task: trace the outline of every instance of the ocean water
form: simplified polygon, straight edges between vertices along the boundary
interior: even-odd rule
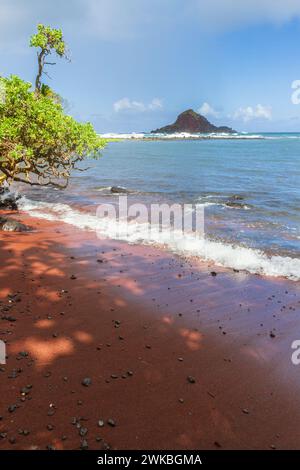
[[[121,231],[121,239],[133,243],[156,244],[185,256],[194,256],[236,269],[244,269],[253,273],[287,277],[294,280],[300,280],[300,134],[241,134],[232,136],[212,136],[208,139],[189,139],[187,135],[159,140],[139,140],[130,135],[122,141],[109,143],[99,160],[84,162],[90,168],[84,172],[74,172],[68,188],[64,191],[45,188],[16,187],[23,195],[21,202],[22,208],[34,216],[64,221],[86,230],[98,230],[108,237],[114,237],[114,223],[108,224],[96,217],[96,207],[103,202],[117,204],[119,194],[112,194],[110,189],[113,185],[127,188],[129,203],[142,202],[148,206],[152,203],[173,203],[201,205],[205,208],[205,237],[199,238],[198,234],[188,233],[180,240],[169,240],[166,234],[158,230],[148,231],[146,227],[133,220],[127,230]]]

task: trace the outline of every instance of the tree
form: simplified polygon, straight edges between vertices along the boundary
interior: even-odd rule
[[[46,58],[52,53],[54,52],[61,58],[66,57],[66,46],[64,41],[63,36],[62,30],[58,29],[51,28],[40,23],[37,28],[38,28],[38,32],[31,37],[30,42],[30,47],[36,47],[39,49],[37,53],[38,61],[38,71],[35,82],[35,91],[37,92],[41,90],[41,80],[43,73],[47,73],[44,70],[45,65],[55,65],[55,62],[45,62]]]
[[[98,136],[90,123],[80,123],[65,113],[57,94],[41,81],[46,63],[45,59],[53,50],[62,58],[66,53],[61,31],[40,25],[37,34],[32,36],[30,44],[40,49],[38,53],[38,72],[34,90],[31,84],[16,76],[0,77],[0,88],[5,89],[5,99],[0,100],[0,184],[6,181],[17,181],[37,185],[53,185],[61,188],[66,187],[72,170],[77,167],[77,163],[88,157],[97,158],[101,149],[105,146],[106,141]]]

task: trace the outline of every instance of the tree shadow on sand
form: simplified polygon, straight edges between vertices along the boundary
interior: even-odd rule
[[[0,338],[7,342],[7,364],[1,367],[0,379],[1,395],[0,448],[21,449],[75,449],[83,447],[123,449],[256,448],[274,445],[292,446],[300,443],[299,430],[287,440],[279,434],[284,421],[291,430],[300,416],[296,406],[282,407],[291,392],[279,388],[280,381],[272,374],[282,348],[270,340],[267,332],[276,325],[277,301],[287,287],[286,281],[271,282],[254,277],[220,271],[215,280],[210,274],[210,269],[199,267],[151,248],[136,247],[112,241],[96,240],[94,234],[77,231],[67,226],[35,221],[36,232],[21,234],[1,234],[0,315],[15,320],[3,319],[0,324]],[[286,323],[296,322],[299,311],[299,290],[295,283],[288,283],[289,295],[285,303],[289,313],[285,319]],[[276,300],[267,301],[272,294]],[[270,376],[266,379],[266,369]]]

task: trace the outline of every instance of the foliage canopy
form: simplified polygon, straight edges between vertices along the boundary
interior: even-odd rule
[[[98,136],[90,123],[80,123],[65,113],[57,94],[46,85],[41,83],[43,68],[46,63],[44,59],[53,51],[61,57],[65,56],[65,44],[62,38],[62,31],[39,25],[37,34],[32,36],[30,45],[39,48],[38,57],[39,73],[42,62],[42,71],[37,77],[36,86],[34,91],[31,84],[16,76],[0,77],[0,88],[5,90],[4,99],[0,100],[0,184],[6,181],[15,181],[24,182],[34,185],[54,185],[60,187],[66,187],[72,169],[76,168],[76,164],[87,157],[99,157],[99,152],[105,145],[105,140]]]

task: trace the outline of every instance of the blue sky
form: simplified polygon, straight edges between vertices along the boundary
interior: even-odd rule
[[[28,47],[28,39],[39,22],[62,28],[71,53],[71,63],[57,60],[57,66],[48,70],[53,80],[44,79],[67,100],[69,112],[78,119],[91,121],[99,132],[118,132],[147,131],[173,121],[178,113],[188,108],[199,110],[215,123],[229,125],[240,131],[300,131],[300,107],[291,102],[292,82],[300,78],[300,0],[69,0],[63,3],[57,0],[0,0],[0,75],[15,73],[32,82],[36,69],[36,53]]]

